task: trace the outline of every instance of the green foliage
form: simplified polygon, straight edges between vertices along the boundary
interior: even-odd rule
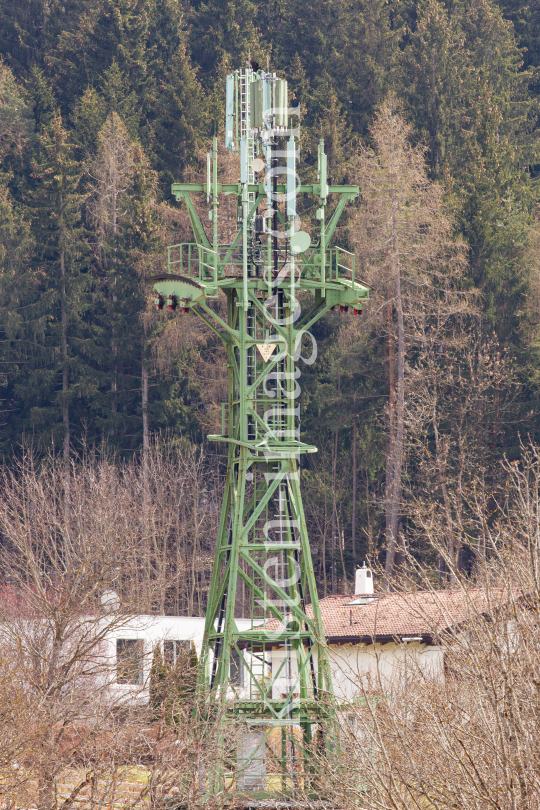
[[[540,16],[535,5],[513,0],[396,0],[359,0],[354,4],[292,0],[256,6],[251,0],[111,0],[50,2],[4,0],[0,7],[0,410],[0,453],[9,456],[26,436],[40,449],[62,441],[68,432],[73,449],[82,438],[92,446],[108,440],[120,454],[137,454],[141,449],[143,409],[148,414],[149,430],[201,443],[220,401],[208,369],[222,363],[212,337],[200,339],[187,324],[175,339],[172,313],[153,312],[143,277],[163,267],[165,245],[191,239],[183,217],[170,199],[170,183],[197,176],[213,118],[223,128],[224,76],[251,57],[288,78],[292,103],[301,105],[301,177],[314,181],[318,140],[324,136],[333,180],[351,182],[360,145],[369,145],[374,111],[391,90],[398,96],[416,144],[424,143],[431,179],[439,182],[469,256],[461,288],[479,291],[478,318],[514,363],[512,395],[503,430],[490,415],[484,457],[494,466],[502,453],[519,446],[519,433],[536,430],[540,412],[538,388],[539,303],[538,248],[535,223],[538,215],[538,103],[540,92]],[[320,550],[315,562],[321,582],[329,575],[329,515],[334,511],[345,540],[337,561],[340,577],[352,574],[352,435],[357,428],[356,557],[380,550],[387,448],[385,420],[389,381],[385,342],[374,316],[364,313],[365,325],[352,330],[349,317],[333,313],[315,328],[319,356],[316,365],[302,368],[302,428],[304,441],[320,445],[334,466],[303,458],[310,529]],[[338,240],[354,248],[360,227],[351,207]],[[413,461],[405,477],[412,490],[421,479]],[[142,399],[143,369],[150,379],[147,406]],[[309,228],[313,210],[300,212]]]
[[[161,649],[161,643],[155,646],[150,675],[149,692],[152,717],[154,721],[164,721],[171,726],[184,721],[190,712],[191,705],[194,700],[198,665],[198,659],[194,642],[191,640],[189,650],[182,650],[175,664],[166,665]]]
[[[31,113],[27,103],[23,89],[17,85],[12,71],[4,64],[0,62],[0,163],[11,153],[15,153],[21,160],[23,147],[31,135],[33,128]]]
[[[161,645],[157,644],[154,650],[150,674],[149,689],[149,703],[153,721],[159,721],[162,717],[164,713],[164,707],[167,695],[167,668],[164,661],[161,649]]]
[[[533,129],[537,103],[527,90],[533,73],[521,71],[522,57],[511,25],[496,7],[485,0],[453,4],[451,10],[438,0],[423,0],[418,7],[416,28],[411,34],[401,60],[401,81],[413,120],[429,147],[428,154],[433,176],[444,181],[455,202],[461,231],[470,247],[470,280],[484,295],[484,314],[503,342],[510,341],[519,348],[519,315],[526,292],[528,236],[537,195],[525,166],[538,161],[539,141]]]
[[[180,662],[177,666],[176,690],[177,700],[181,706],[185,707],[193,701],[195,693],[196,681],[198,666],[198,658],[194,642],[191,640],[189,650],[182,657]]]
[[[40,342],[41,360],[19,392],[32,429],[38,431],[40,444],[51,446],[51,438],[65,438],[69,442],[68,412],[71,405],[92,390],[94,383],[91,367],[93,324],[85,321],[90,302],[91,277],[88,272],[88,246],[81,220],[80,209],[82,198],[80,187],[82,171],[80,164],[74,159],[74,147],[57,111],[51,114],[50,121],[43,117],[31,164],[28,193],[28,207],[31,213],[35,245],[34,262],[41,281],[39,291],[41,315],[46,317],[47,323]]]
[[[257,24],[258,8],[251,0],[209,0],[199,3],[190,34],[191,52],[196,63],[200,68],[207,89],[212,93],[216,81],[223,80],[227,71],[246,61],[249,51],[255,57],[259,33]]]

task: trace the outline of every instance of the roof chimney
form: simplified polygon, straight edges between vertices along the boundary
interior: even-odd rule
[[[372,570],[366,567],[365,561],[364,560],[363,567],[356,570],[355,581],[355,595],[364,595],[373,594],[374,590]]]

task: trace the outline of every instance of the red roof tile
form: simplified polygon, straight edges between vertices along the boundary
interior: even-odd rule
[[[427,640],[443,630],[460,624],[475,615],[489,613],[501,600],[502,592],[487,593],[484,589],[471,589],[465,594],[460,590],[385,594],[366,604],[349,606],[359,596],[331,596],[319,601],[324,629],[327,641],[357,642],[361,641],[368,642],[406,636],[421,636]],[[276,620],[266,624],[269,630],[280,627]],[[313,616],[312,606],[307,607],[308,616]]]

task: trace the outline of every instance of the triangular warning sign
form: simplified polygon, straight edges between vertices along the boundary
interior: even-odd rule
[[[263,344],[256,344],[259,351],[264,361],[268,362],[275,349],[277,344],[269,343]]]

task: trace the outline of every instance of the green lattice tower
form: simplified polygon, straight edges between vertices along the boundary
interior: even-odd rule
[[[199,697],[221,701],[252,730],[281,728],[283,769],[289,768],[290,750],[307,750],[313,727],[323,726],[332,703],[332,685],[299,481],[300,454],[317,451],[300,440],[298,398],[302,362],[313,362],[316,353],[308,331],[330,308],[353,309],[358,315],[368,299],[368,288],[355,279],[354,255],[330,243],[346,203],[359,195],[357,186],[328,186],[324,142],[319,145],[317,183],[303,186],[297,179],[298,108],[287,108],[287,83],[272,74],[245,68],[226,77],[226,147],[240,154],[240,178],[237,184],[218,183],[217,138],[208,157],[206,184],[172,184],[173,195],[187,205],[196,242],[169,247],[167,273],[153,278],[157,307],[198,315],[223,340],[228,356],[228,401],[222,405],[222,433],[208,438],[228,445],[228,467],[210,590],[198,684]],[[237,234],[231,244],[222,244],[219,232],[221,195],[231,195],[237,199]],[[309,235],[298,227],[297,196],[308,194],[317,201],[318,238],[312,246]],[[253,788],[262,788],[260,752],[238,753]],[[192,200],[194,195],[206,196],[213,237],[208,237]],[[235,606],[249,604],[248,628],[235,622]],[[221,317],[215,303],[220,290],[227,300],[227,317]],[[269,670],[272,650],[275,668]],[[328,744],[329,734],[318,737]]]

